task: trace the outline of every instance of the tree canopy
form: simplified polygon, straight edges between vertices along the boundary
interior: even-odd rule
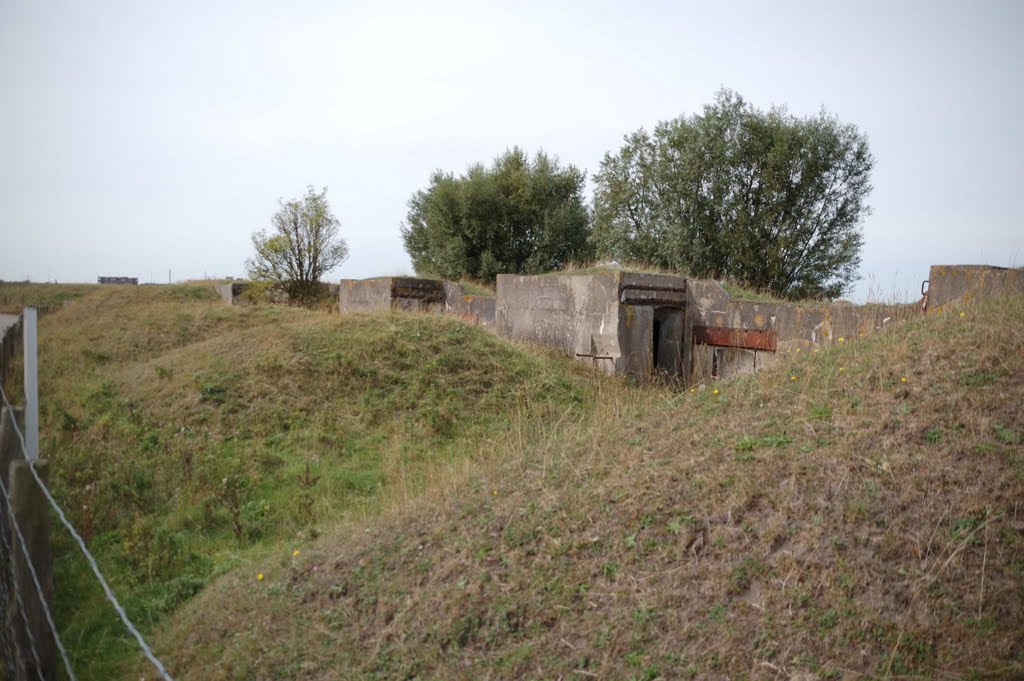
[[[301,303],[311,301],[320,295],[320,278],[348,258],[348,247],[339,234],[340,222],[331,209],[326,197],[326,187],[318,193],[310,185],[304,197],[287,201],[279,200],[280,209],[271,217],[271,231],[261,230],[251,236],[256,254],[246,262],[249,277],[254,280],[268,282],[287,293],[290,300]]]
[[[642,129],[627,136],[619,153],[606,155],[596,176],[594,241],[599,255],[643,262],[709,277],[734,279],[759,290],[790,298],[836,298],[856,280],[862,242],[860,223],[870,209],[866,204],[874,161],[865,135],[854,125],[843,123],[825,112],[806,118],[793,117],[783,108],[757,110],[732,91],[724,90],[700,114],[659,123],[651,134]]]
[[[539,151],[532,159],[517,146],[499,156],[489,168],[477,163],[461,176],[439,171],[433,173],[428,189],[417,191],[410,200],[407,220],[400,226],[405,246],[418,274],[455,279],[466,277],[492,283],[499,273],[537,273],[559,268],[590,255],[590,216],[583,200],[585,173],[572,166],[562,167],[557,159]]]

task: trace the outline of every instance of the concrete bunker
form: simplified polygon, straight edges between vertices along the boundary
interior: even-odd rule
[[[554,347],[609,374],[620,373],[643,379],[655,377],[688,385],[704,384],[769,367],[787,353],[814,352],[835,343],[849,342],[921,313],[990,296],[1024,293],[1024,270],[976,266],[933,266],[930,289],[921,301],[904,304],[797,303],[734,299],[718,282],[668,275],[609,270],[583,274],[498,275],[496,297],[468,296],[458,283],[405,277],[341,281],[338,306],[342,312],[386,308],[444,311],[487,327],[493,324],[499,336]]]
[[[496,326],[499,334],[515,339],[556,347],[609,373],[623,373],[637,378],[660,377],[690,385],[704,384],[769,367],[784,353],[808,351],[859,337],[921,312],[920,304],[855,306],[847,303],[805,304],[735,300],[718,282],[668,275],[609,271],[578,275],[498,276]]]
[[[245,281],[235,281],[218,284],[213,287],[225,303],[232,305],[248,305],[254,302],[251,296],[253,291],[258,291],[257,300],[280,304],[289,303],[288,293],[279,288],[267,287],[263,285],[253,289],[253,282]],[[337,297],[339,293],[339,284],[320,283],[321,294],[328,299]]]
[[[498,275],[495,321],[498,333],[509,338],[555,347],[608,373],[624,373],[641,379],[657,375],[682,379],[690,362],[687,318],[686,279],[678,276],[607,271],[590,274],[520,276],[516,275]]]
[[[493,297],[469,295],[461,285],[455,282],[413,277],[383,277],[363,280],[341,280],[338,290],[338,304],[340,313],[393,309],[450,313],[472,323],[487,327],[492,326],[494,322],[495,301]]]

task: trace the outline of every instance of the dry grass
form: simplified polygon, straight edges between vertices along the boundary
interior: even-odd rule
[[[468,678],[1020,678],[1024,673],[1024,417],[1024,302],[1019,298],[907,323],[879,335],[788,362],[753,376],[682,395],[599,382],[594,407],[538,421],[520,420],[470,462],[444,469],[426,488],[378,519],[344,523],[296,556],[283,549],[242,565],[206,590],[161,630],[156,642],[179,679]]]
[[[42,449],[54,464],[53,487],[77,527],[83,532],[134,620],[149,630],[198,593],[209,580],[271,552],[306,544],[346,519],[369,522],[384,508],[400,508],[496,451],[513,428],[529,434],[569,413],[588,412],[598,386],[610,383],[559,355],[530,353],[477,328],[447,318],[416,314],[339,315],[282,306],[227,307],[208,287],[92,287],[71,305],[40,320]],[[58,616],[80,679],[122,677],[122,662],[135,651],[74,548],[57,533]]]

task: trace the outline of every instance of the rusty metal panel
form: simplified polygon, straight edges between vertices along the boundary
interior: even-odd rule
[[[694,342],[713,346],[768,351],[775,352],[777,345],[777,335],[774,330],[750,329],[710,326],[695,326],[693,328]]]

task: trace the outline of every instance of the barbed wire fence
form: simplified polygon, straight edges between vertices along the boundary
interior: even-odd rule
[[[171,681],[171,677],[126,613],[82,537],[69,520],[47,485],[48,462],[37,458],[26,442],[26,435],[19,423],[22,411],[12,404],[2,382],[8,377],[18,341],[26,323],[23,317],[0,337],[0,495],[0,602],[4,616],[0,626],[0,652],[3,656],[3,665],[0,670],[5,681],[53,681],[58,678],[57,656],[59,656],[66,679],[77,681],[70,657],[60,635],[54,616],[53,564],[49,536],[49,507],[77,545],[120,620],[162,681]],[[30,326],[34,335],[34,314]]]

